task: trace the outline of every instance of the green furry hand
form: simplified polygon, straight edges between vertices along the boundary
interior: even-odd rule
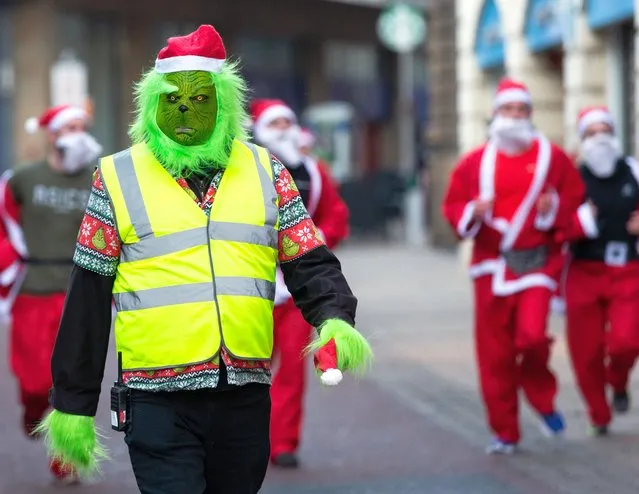
[[[49,456],[61,462],[64,467],[72,467],[81,475],[89,475],[96,472],[98,468],[98,461],[107,457],[106,450],[98,440],[93,417],[73,415],[54,410],[39,424],[34,433],[41,433],[44,437]]]
[[[369,344],[362,334],[357,331],[353,326],[339,319],[329,319],[318,328],[319,338],[307,347],[307,352],[312,353],[320,351],[324,348],[328,349],[331,345],[335,346],[337,361],[337,368],[341,371],[348,371],[358,373],[362,373],[371,366],[373,358],[373,353]],[[325,367],[326,365],[318,366],[318,370],[328,370],[319,367]]]

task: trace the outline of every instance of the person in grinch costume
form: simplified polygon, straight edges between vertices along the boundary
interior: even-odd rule
[[[116,305],[115,334],[127,404],[113,408],[112,419],[124,431],[137,484],[142,494],[258,493],[269,461],[270,365],[273,342],[273,314],[276,268],[278,261],[295,302],[319,336],[307,349],[316,354],[316,365],[327,385],[339,382],[342,370],[362,371],[370,362],[373,353],[363,336],[353,327],[357,302],[341,272],[340,263],[326,247],[285,167],[264,149],[246,142],[245,84],[235,63],[228,61],[222,39],[213,27],[205,24],[187,36],[170,38],[158,56],[155,65],[136,86],[137,117],[130,131],[134,146],[101,160],[78,239],[68,296],[52,360],[52,410],[42,425],[50,455],[75,468],[80,475],[92,473],[105,453],[96,435],[94,422],[109,341],[112,297]]]

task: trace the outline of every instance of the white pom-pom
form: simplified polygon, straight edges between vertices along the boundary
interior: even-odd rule
[[[33,117],[26,119],[24,127],[26,131],[30,134],[34,134],[38,131],[39,127],[40,127],[38,118],[34,117]]]
[[[339,384],[342,380],[343,376],[342,372],[338,369],[329,369],[321,375],[320,379],[323,384],[327,386],[335,386]]]

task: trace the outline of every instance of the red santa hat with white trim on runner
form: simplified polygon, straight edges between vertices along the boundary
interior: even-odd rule
[[[73,105],[58,105],[47,110],[39,117],[32,117],[26,120],[25,125],[25,129],[29,134],[34,134],[40,129],[45,128],[51,132],[56,132],[65,125],[74,120],[81,119],[87,122],[90,120],[90,115],[84,108]]]
[[[612,131],[615,132],[615,122],[609,110],[606,106],[590,106],[581,110],[578,116],[578,133],[580,138],[583,139],[586,130],[590,125],[597,124],[606,124],[611,127]]]
[[[158,54],[155,64],[155,72],[160,73],[170,73],[184,71],[202,71],[219,73],[226,59],[226,50],[220,34],[210,25],[201,25],[197,30],[190,34],[183,36],[169,38],[166,47],[162,48]]]
[[[504,78],[499,82],[494,99],[494,111],[498,110],[501,106],[512,103],[523,103],[532,108],[532,99],[529,91],[525,84],[522,83],[509,78]]]
[[[287,118],[296,123],[297,119],[295,114],[291,108],[283,101],[278,99],[255,99],[250,106],[250,114],[253,126],[256,128],[266,126],[270,123],[278,118]]]

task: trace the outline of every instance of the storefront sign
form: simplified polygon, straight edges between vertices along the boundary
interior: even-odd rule
[[[387,48],[398,53],[409,53],[425,42],[427,27],[426,22],[421,12],[415,8],[406,4],[401,3],[393,5],[382,11],[378,20],[377,27],[378,36]]]
[[[635,10],[635,0],[587,0],[586,5],[588,22],[591,28],[597,29],[605,27],[612,24],[623,22],[628,20],[632,20]]]
[[[483,69],[491,69],[501,67],[504,63],[505,51],[502,30],[500,14],[495,0],[486,0],[481,11],[475,39],[475,52],[479,66]]]

